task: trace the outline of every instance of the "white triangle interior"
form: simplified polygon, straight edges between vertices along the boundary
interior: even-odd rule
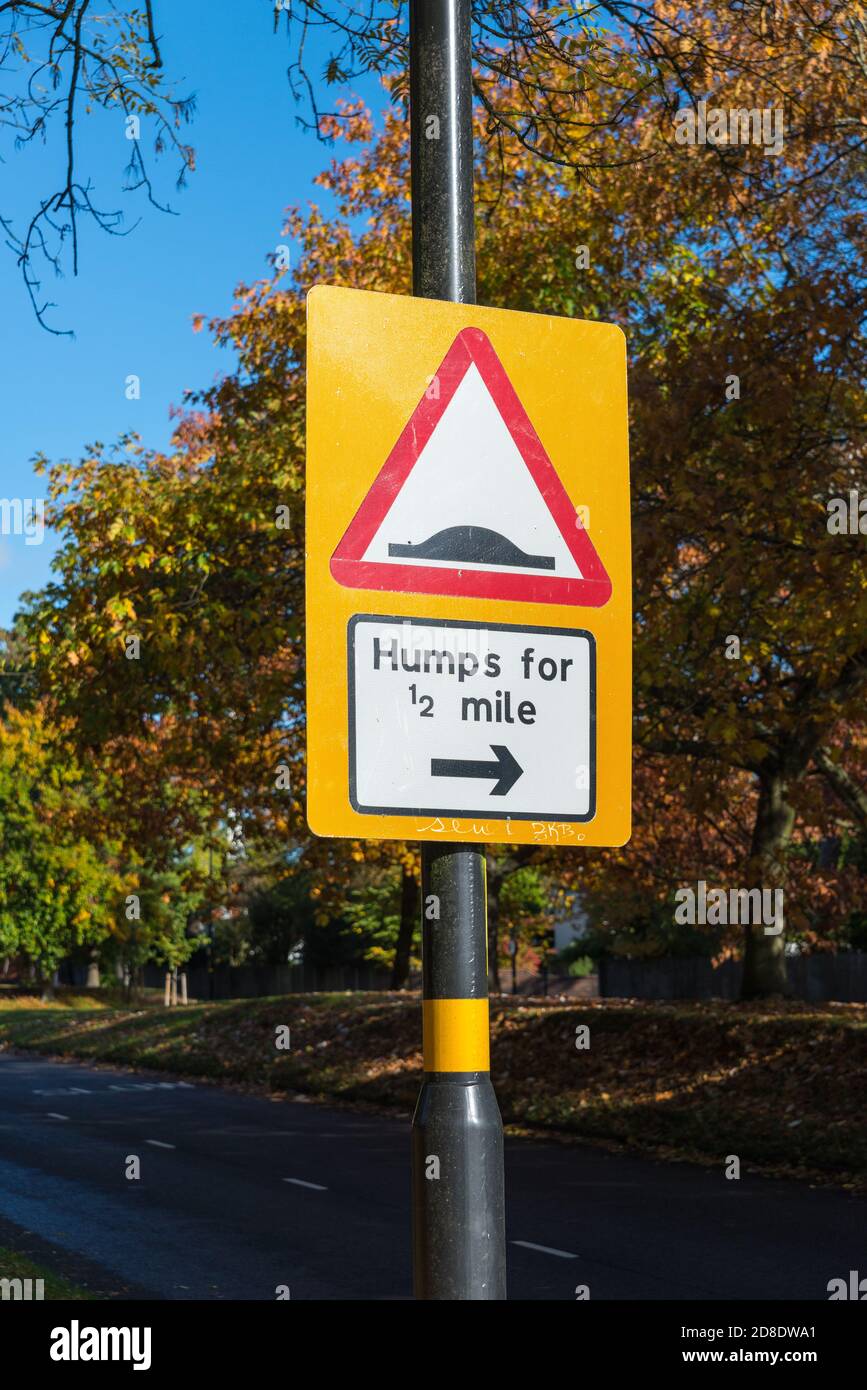
[[[537,575],[575,579],[583,576],[524,461],[475,363],[472,362],[362,558],[370,562]],[[487,563],[389,554],[389,544],[420,546],[442,532],[457,526],[484,528],[498,533],[528,556],[553,560],[546,568],[522,563]]]

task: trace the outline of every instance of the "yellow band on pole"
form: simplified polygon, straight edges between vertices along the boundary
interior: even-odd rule
[[[424,999],[423,1006],[424,1071],[429,1072],[452,1072],[489,1071],[490,1064],[489,1041],[489,1007],[487,998],[467,999]]]

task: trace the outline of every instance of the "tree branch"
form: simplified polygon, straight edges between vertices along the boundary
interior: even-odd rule
[[[813,756],[813,762],[837,796],[862,828],[867,828],[867,793],[845,769],[842,765],[833,761],[827,748],[823,746],[818,748]]]

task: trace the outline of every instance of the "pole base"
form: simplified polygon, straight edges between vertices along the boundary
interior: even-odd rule
[[[412,1125],[413,1265],[415,1298],[429,1300],[502,1300],[506,1298],[506,1271],[504,1218],[503,1137],[501,1116],[490,1077],[486,1073],[427,1074],[418,1099]]]

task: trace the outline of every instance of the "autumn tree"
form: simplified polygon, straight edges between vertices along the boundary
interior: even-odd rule
[[[636,602],[636,736],[648,760],[675,760],[674,788],[698,778],[707,795],[703,813],[730,836],[727,845],[707,838],[708,855],[739,883],[783,884],[790,872],[796,823],[814,812],[816,778],[860,807],[857,766],[840,757],[840,729],[855,723],[864,688],[864,580],[858,538],[829,532],[827,502],[862,483],[865,418],[863,226],[864,136],[857,94],[859,7],[818,9],[808,18],[782,4],[769,27],[754,6],[720,18],[718,6],[700,5],[687,18],[661,2],[651,21],[680,35],[668,56],[653,56],[659,85],[654,120],[632,99],[610,120],[612,83],[631,93],[650,53],[627,23],[613,28],[605,42],[621,56],[617,69],[586,63],[575,121],[574,54],[534,47],[534,73],[550,104],[552,125],[527,129],[491,119],[490,104],[520,109],[526,96],[513,69],[478,66],[478,297],[487,304],[618,321],[630,341]],[[193,787],[224,816],[237,804],[257,827],[293,838],[330,886],[340,882],[355,854],[402,857],[406,850],[310,843],[303,822],[303,432],[305,291],[319,281],[407,293],[411,283],[407,125],[398,102],[377,128],[354,104],[319,120],[323,134],[355,142],[319,179],[340,205],[337,217],[289,212],[285,233],[301,248],[295,269],[239,289],[234,311],[209,326],[239,363],[219,385],[191,399],[169,456],[127,440],[127,456],[96,447],[78,464],[51,468],[52,522],[66,534],[55,583],[29,603],[23,622],[47,700],[74,718],[83,741],[130,766],[138,747],[168,785]],[[675,111],[708,91],[722,109],[782,103],[785,138],[778,152],[739,142],[684,144]],[[746,989],[753,994],[785,989],[784,937],[746,934]],[[683,847],[679,800],[646,795],[636,802],[637,837]],[[559,872],[574,876],[592,861],[557,853]],[[668,873],[701,860],[684,852],[660,860]],[[289,797],[276,799],[276,766],[290,769]],[[604,867],[629,866],[628,849],[599,858]],[[140,665],[128,660],[126,643],[140,637]],[[738,832],[728,825],[732,796],[738,808]]]
[[[98,945],[112,930],[114,913],[125,886],[120,866],[121,848],[117,842],[94,843],[87,831],[90,803],[101,794],[100,777],[88,777],[76,761],[70,744],[39,709],[25,712],[6,706],[0,717],[0,953],[26,958],[35,970],[38,987],[49,994],[54,973],[63,958],[77,947]]]
[[[300,572],[297,508],[292,489],[292,464],[256,475],[254,458],[248,453],[242,468],[231,445],[214,460],[197,420],[187,420],[180,430],[181,448],[172,458],[149,454],[133,439],[103,456],[98,447],[78,465],[58,465],[49,471],[49,517],[66,538],[53,564],[58,578],[30,600],[19,622],[52,709],[74,711],[78,745],[115,772],[116,806],[130,842],[177,850],[205,829],[215,834],[234,815],[248,826],[261,820],[285,832],[290,817],[298,815],[300,780],[291,729],[301,719]]]
[[[867,77],[864,4],[825,0],[807,6],[787,0],[741,0],[737,5],[701,0],[686,7],[673,0],[657,0],[652,4],[599,0],[586,4],[472,0],[470,18],[475,97],[482,117],[481,132],[505,174],[516,148],[567,176],[586,182],[637,160],[629,141],[630,130],[640,126],[655,138],[672,139],[672,117],[685,101],[694,107],[720,77],[785,104],[798,122],[806,112],[805,66],[813,64],[842,88],[858,89]],[[275,9],[274,29],[288,38],[290,60],[287,73],[301,122],[327,142],[336,111],[334,97],[362,76],[378,75],[386,83],[394,106],[407,114],[411,0],[282,0]],[[810,132],[812,137],[857,152],[862,145],[858,122],[844,109]],[[621,150],[610,148],[622,133],[627,137]]]

